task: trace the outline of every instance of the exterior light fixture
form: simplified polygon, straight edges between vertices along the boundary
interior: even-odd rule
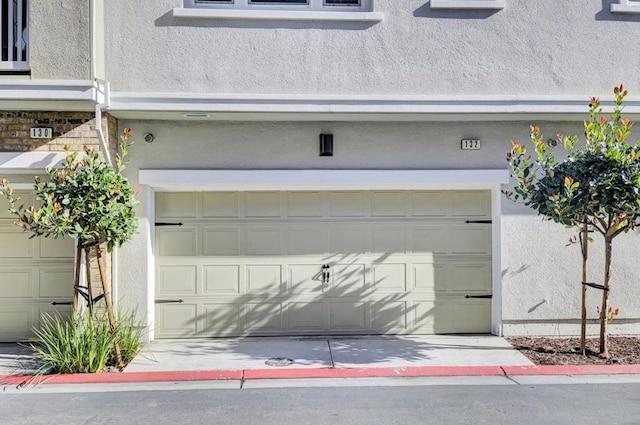
[[[333,134],[320,134],[319,139],[320,140],[319,147],[319,156],[333,156]]]

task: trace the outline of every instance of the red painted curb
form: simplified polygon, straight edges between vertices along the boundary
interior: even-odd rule
[[[41,384],[75,384],[98,383],[120,383],[153,382],[192,381],[219,380],[241,380],[243,375],[243,371],[214,370],[212,371],[178,371],[156,372],[135,372],[113,373],[77,374],[45,375],[36,377],[29,375],[20,375],[0,376],[0,385]]]
[[[540,375],[602,375],[625,374],[640,374],[640,365],[548,365],[546,366],[504,366],[502,368],[507,376]]]
[[[368,377],[416,377],[439,376],[502,376],[505,374],[499,366],[479,366],[465,367],[443,366],[418,366],[412,367],[348,368],[307,368],[285,369],[250,369],[244,371],[244,380],[257,379],[284,379],[319,378],[345,378]]]
[[[505,376],[544,375],[595,375],[640,374],[640,365],[554,365],[550,366],[432,366],[347,368],[298,368],[194,371],[138,372],[83,374],[48,375],[35,377],[30,375],[0,375],[0,385],[13,385],[114,383],[160,382],[199,381],[228,380],[340,378],[397,377],[472,376]]]

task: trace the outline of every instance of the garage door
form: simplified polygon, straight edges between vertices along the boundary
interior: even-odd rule
[[[156,337],[323,334],[382,334],[485,333],[490,331],[491,259],[490,191],[341,191],[337,192],[209,192],[156,194]]]
[[[8,214],[6,201],[3,197],[0,201],[0,341],[7,342],[23,340],[32,336],[32,329],[39,325],[41,314],[57,312],[68,314],[71,306],[54,306],[54,302],[67,302],[72,299],[73,271],[73,241],[38,238],[29,239],[28,235],[12,223],[16,220]],[[32,205],[34,195],[30,192],[15,192],[26,205]]]

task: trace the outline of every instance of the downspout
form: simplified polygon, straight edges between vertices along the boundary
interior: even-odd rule
[[[105,136],[102,127],[102,107],[108,106],[109,100],[109,86],[108,82],[97,79],[97,21],[96,0],[90,0],[89,3],[90,61],[90,79],[94,81],[94,99],[95,127],[96,131],[103,155],[108,165],[113,166],[113,162]],[[117,247],[114,247],[112,252],[111,259],[112,300],[115,307],[117,307],[118,299],[117,293],[118,289],[118,283],[117,264],[118,252]],[[101,95],[101,86],[103,90]]]

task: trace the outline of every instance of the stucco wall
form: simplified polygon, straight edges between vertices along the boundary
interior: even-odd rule
[[[378,123],[231,123],[136,121],[120,120],[120,126],[133,128],[137,142],[130,149],[130,163],[125,172],[139,192],[138,197],[142,202],[138,209],[141,220],[140,233],[120,250],[120,298],[137,306],[142,314],[147,301],[148,222],[146,212],[149,189],[136,183],[139,168],[296,169],[300,168],[335,169],[343,168],[372,169],[414,168],[419,169],[507,168],[505,157],[512,139],[528,140],[528,123]],[[575,246],[565,247],[569,237],[574,233],[557,224],[544,222],[527,208],[501,198],[501,255],[502,317],[505,333],[577,334],[579,328],[575,323],[579,316],[581,266],[579,249]],[[620,332],[637,331],[640,315],[640,266],[636,260],[638,235],[622,235],[615,241],[612,304],[622,309],[612,328]],[[561,131],[567,134],[581,134],[582,123],[547,123],[541,124],[545,134],[553,135]],[[334,133],[334,157],[318,157],[318,135],[321,131]],[[602,282],[602,245],[595,242],[592,246],[592,281]],[[478,151],[460,151],[460,138],[477,138],[482,139],[482,149]],[[597,291],[591,290],[589,316],[595,318]],[[151,145],[142,141],[142,135],[147,132],[155,134],[155,140]]]
[[[385,14],[381,23],[298,22],[194,19],[174,19],[171,14],[172,7],[181,7],[183,0],[111,0],[107,15],[107,77],[116,91],[252,93],[431,94],[576,94],[609,93],[613,85],[623,82],[635,93],[640,89],[640,44],[632,42],[640,37],[640,15],[611,15],[610,0],[594,1],[509,0],[502,11],[431,11],[428,0],[375,0],[375,10]]]
[[[70,80],[90,79],[89,1],[84,0],[31,0],[29,41],[30,51],[29,59],[32,79],[55,79]]]

